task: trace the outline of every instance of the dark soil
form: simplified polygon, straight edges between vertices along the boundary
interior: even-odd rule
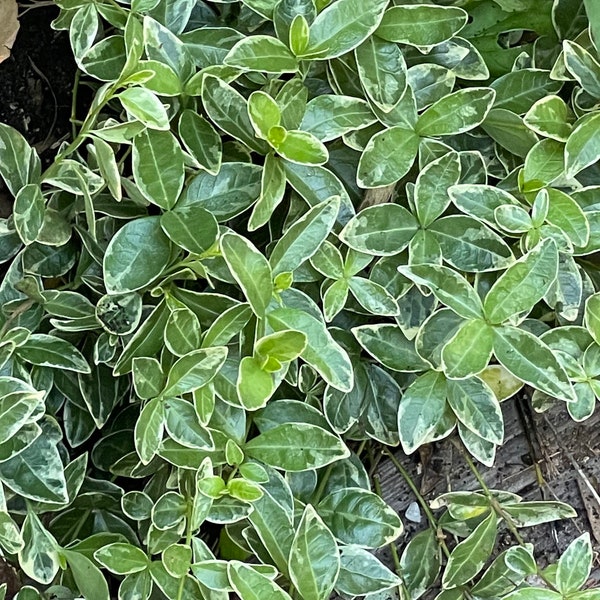
[[[45,163],[50,161],[61,141],[70,135],[71,93],[76,70],[67,33],[51,30],[50,23],[58,14],[58,8],[51,6],[30,9],[19,18],[21,26],[10,57],[0,64],[0,121],[17,129],[37,149]],[[6,217],[10,212],[10,200],[0,184],[0,217]]]

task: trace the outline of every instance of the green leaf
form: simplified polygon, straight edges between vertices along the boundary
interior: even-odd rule
[[[307,18],[302,14],[296,14],[290,25],[288,33],[289,46],[294,55],[301,55],[306,49],[309,43],[310,30]],[[314,9],[314,4],[306,2],[310,7]],[[311,12],[310,16],[312,21],[314,18],[314,14]],[[283,3],[279,3],[281,6]]]
[[[314,54],[319,60],[328,60],[342,55],[352,50],[358,46],[374,32],[378,27],[388,0],[373,0],[366,5],[358,0],[336,0],[319,13],[310,27],[310,37],[308,46],[302,56],[309,57]]]
[[[562,600],[563,596],[546,588],[534,587],[525,587],[517,590],[504,597],[504,600]]]
[[[281,123],[281,111],[278,104],[271,96],[264,92],[260,91],[256,91],[251,94],[248,100],[248,114],[257,136],[264,139],[268,139],[269,130],[273,127],[278,127]]]
[[[17,355],[25,361],[35,365],[63,369],[83,373],[90,373],[90,367],[82,354],[71,343],[54,336],[46,334],[32,334],[23,345],[19,346],[16,350]]]
[[[22,527],[24,546],[18,555],[20,568],[30,577],[41,584],[50,584],[58,572],[60,564],[59,546],[56,540],[47,530],[34,512],[28,511]]]
[[[132,370],[132,362],[135,357],[147,357],[157,354],[162,347],[164,342],[164,331],[170,312],[166,309],[164,301],[154,309],[150,315],[141,325],[125,347],[114,368],[115,375],[121,375]]]
[[[248,304],[238,304],[230,307],[217,316],[208,330],[205,335],[202,344],[203,348],[228,344],[233,337],[243,329],[250,319],[252,313]]]
[[[170,398],[164,401],[164,405],[165,427],[169,436],[183,446],[196,449],[214,450],[214,445],[213,440],[208,430],[201,425],[197,414],[192,403],[178,398]]]
[[[493,329],[480,319],[473,319],[465,322],[448,342],[443,347],[441,356],[442,360],[442,369],[447,377],[463,379],[479,373],[487,367],[492,354],[493,346]]]
[[[179,96],[182,92],[182,82],[171,66],[156,60],[143,60],[138,62],[138,73],[146,71],[153,76],[143,83],[145,87],[160,96]]]
[[[587,329],[597,343],[600,344],[600,293],[597,293],[590,296],[587,300],[585,306],[585,311],[584,316]]]
[[[356,62],[361,83],[369,99],[382,111],[389,112],[400,100],[406,88],[406,65],[401,51],[397,44],[385,41],[376,36],[371,36],[355,49]]]
[[[204,107],[210,119],[222,130],[245,144],[251,149],[266,155],[267,146],[264,141],[258,140],[255,136],[253,127],[248,114],[246,99],[230,85],[214,76],[208,75],[204,77],[202,88],[202,99]]]
[[[224,59],[224,63],[246,70],[277,74],[284,73],[295,73],[298,69],[298,61],[283,42],[274,37],[266,35],[257,35],[247,37],[241,40],[232,48]]]
[[[594,44],[597,49],[600,45],[600,28],[599,21],[600,13],[598,9],[598,5],[591,0],[584,0],[584,4],[586,12],[587,13],[590,25],[590,34]]]
[[[367,188],[376,188],[391,185],[406,175],[412,166],[419,147],[419,137],[414,131],[403,126],[393,126],[374,135],[367,144],[360,158],[357,175],[357,182],[360,187]]]
[[[249,516],[249,520],[263,544],[267,549],[275,564],[282,573],[288,573],[288,560],[295,531],[292,524],[292,512],[291,505],[292,499],[291,490],[283,478],[271,471],[268,483],[263,486],[264,495],[252,504],[254,509]]]
[[[421,136],[437,136],[454,135],[468,131],[481,124],[494,103],[495,93],[491,88],[467,88],[445,96],[428,108],[419,118],[416,125],[416,131]]]
[[[76,584],[81,594],[88,600],[109,600],[110,596],[107,583],[99,568],[86,556],[78,552],[63,549],[61,552],[62,556],[66,559]]]
[[[585,213],[571,197],[562,191],[552,188],[547,188],[549,199],[549,208],[546,220],[550,223],[560,228],[563,232],[575,246],[584,246],[588,243],[590,236],[590,225]]]
[[[396,512],[377,495],[367,490],[359,488],[347,487],[334,491],[325,497],[317,506],[317,512],[338,540],[345,544],[351,544],[366,548],[379,548],[395,540],[403,531],[402,523]]]
[[[284,330],[264,337],[257,341],[255,345],[255,356],[262,358],[273,358],[280,362],[288,362],[298,357],[306,347],[306,338],[305,334],[297,331],[290,330],[286,331]]]
[[[377,324],[375,325],[365,325],[353,328],[352,332],[362,347],[378,361],[391,370],[402,372],[415,372],[426,370],[430,365],[416,353],[414,340],[407,339],[398,325],[384,324]]]
[[[417,217],[422,226],[426,228],[434,222],[446,209],[450,201],[447,189],[458,183],[461,172],[459,155],[454,152],[449,152],[428,164],[419,174],[415,183],[414,200]]]
[[[266,156],[262,173],[261,182],[261,189],[260,196],[254,207],[248,222],[248,231],[254,231],[267,223],[271,217],[275,209],[282,201],[284,197],[286,186],[286,180],[285,167],[282,160],[276,156],[271,152]]]
[[[280,155],[291,162],[303,165],[321,165],[326,163],[329,157],[328,150],[320,140],[312,134],[307,132],[297,130],[287,131],[274,127],[269,131],[269,138],[270,142]],[[276,129],[281,130],[281,137],[273,138],[273,132]]]
[[[580,120],[568,138],[565,147],[565,162],[566,170],[565,174],[569,177],[575,177],[579,172],[597,162],[600,157],[600,114],[593,114],[588,117]]]
[[[370,313],[383,316],[394,316],[398,315],[400,310],[398,304],[395,299],[383,286],[368,279],[354,276],[348,280],[349,290],[361,306]]]
[[[428,371],[416,379],[405,391],[401,399],[398,415],[398,423],[401,443],[405,454],[411,454],[420,446],[432,440],[440,422],[443,419],[446,407],[447,382],[443,374],[435,371]]]
[[[160,217],[152,216],[134,220],[127,223],[119,230],[111,240],[104,255],[103,266],[105,283],[108,294],[119,294],[138,290],[147,286],[161,274],[168,264],[171,257],[171,243],[160,226]]]
[[[248,455],[270,466],[287,471],[304,471],[322,467],[349,456],[349,451],[340,438],[317,426],[306,423],[284,423],[262,433],[248,442],[244,449]]]
[[[160,224],[163,230],[172,242],[189,252],[195,254],[202,254],[208,251],[216,241],[218,234],[218,224],[212,213],[199,206],[186,206],[164,213],[160,219]]]
[[[212,213],[219,222],[225,221],[243,212],[257,200],[260,194],[262,168],[257,165],[235,162],[225,162],[221,167],[217,175],[201,172],[193,178],[176,207],[177,210],[193,206],[199,206]]]
[[[200,344],[201,329],[198,317],[191,310],[186,307],[182,307],[175,310],[170,314],[165,330],[165,344],[169,351],[176,356],[183,356],[199,348]]]
[[[159,99],[150,91],[141,87],[131,87],[120,93],[118,96],[123,106],[130,116],[141,122],[150,129],[166,131],[169,129],[169,118],[166,109]]]
[[[274,276],[287,272],[293,272],[316,253],[323,242],[330,233],[338,215],[340,203],[339,198],[335,197],[329,201],[319,204],[308,211],[304,216],[297,220],[282,236],[274,247],[269,259],[273,275]]]
[[[500,405],[493,392],[483,381],[476,377],[471,377],[466,379],[456,380],[449,380],[447,388],[448,392],[447,401],[457,417],[466,427],[481,438],[498,445],[502,444],[504,437],[504,425]]]
[[[544,139],[534,145],[529,151],[526,157],[522,177],[523,181],[526,182],[527,188],[533,190],[544,185],[549,185],[563,176],[564,166],[564,144],[551,139]]]
[[[221,239],[221,249],[225,260],[233,276],[244,293],[255,314],[260,318],[264,316],[273,294],[273,274],[268,261],[253,245],[250,241],[232,232],[227,232]]]
[[[587,581],[591,571],[593,557],[593,553],[589,533],[584,533],[570,544],[559,559],[556,574],[556,585],[558,590],[564,595],[569,595],[579,590]]]
[[[21,452],[0,464],[0,480],[10,489],[24,497],[35,501],[65,504],[69,501],[67,486],[62,461],[57,445],[59,441],[57,434],[58,427],[54,421],[45,421],[43,429],[43,433]]]
[[[497,533],[497,517],[493,511],[484,521],[477,526],[471,535],[456,546],[450,556],[442,580],[442,585],[446,588],[452,588],[466,583],[473,579],[482,569],[492,552],[495,544]]]
[[[230,561],[227,565],[227,571],[230,583],[235,591],[239,596],[241,600],[262,600],[266,598],[270,600],[291,600],[291,597],[274,582],[269,578],[249,566],[237,561]]]
[[[164,433],[164,404],[160,399],[154,398],[147,403],[142,410],[135,424],[135,446],[138,454],[144,464],[148,464],[157,452]]]
[[[41,403],[43,404],[44,392],[39,392],[25,382],[12,377],[2,376],[0,379],[0,445],[8,441],[27,423],[34,420],[34,415]]]
[[[300,127],[303,131],[307,131],[323,142],[331,141],[346,134],[366,127],[374,123],[376,119],[368,104],[364,100],[347,96],[342,96],[323,94],[308,102]]]
[[[263,368],[261,361],[254,357],[248,356],[244,356],[240,362],[238,379],[236,387],[239,400],[243,407],[249,411],[257,410],[265,406],[267,402],[276,389],[272,374]]]
[[[327,322],[331,322],[343,309],[347,301],[349,290],[348,280],[342,279],[331,283],[322,294],[323,310],[324,317]]]
[[[164,397],[180,396],[200,388],[210,382],[221,368],[227,356],[227,347],[216,347],[200,349],[190,353],[177,360],[169,370],[166,386],[162,393]]]
[[[536,525],[562,519],[573,518],[577,516],[576,511],[571,507],[563,502],[553,501],[529,501],[527,502],[506,502],[502,504],[503,509],[509,514],[517,527],[524,527]]]
[[[441,567],[440,547],[434,531],[430,528],[413,536],[406,546],[400,558],[400,565],[402,569],[403,580],[411,598],[419,598],[433,585],[437,578]]]
[[[488,224],[494,227],[496,226],[495,215],[495,210],[499,207],[506,204],[518,206],[518,202],[512,195],[500,188],[486,185],[460,184],[451,187],[448,191],[450,197],[454,204],[462,211],[471,216],[483,221]]]
[[[390,256],[400,253],[408,244],[418,229],[418,224],[414,216],[405,208],[396,204],[385,203],[380,205],[369,207],[363,210],[355,217],[348,222],[340,234],[340,239],[352,248],[365,253],[380,256]]]
[[[525,68],[509,72],[492,82],[491,87],[496,91],[495,108],[503,108],[518,114],[525,114],[535,102],[549,95],[557,92],[562,86],[561,82],[552,80],[549,71]]]
[[[341,566],[338,577],[335,583],[335,589],[338,593],[355,596],[367,593],[372,594],[395,588],[401,584],[400,578],[391,571],[370,552],[357,546],[348,545],[341,548]]]
[[[487,294],[484,301],[484,310],[486,318],[493,324],[499,324],[520,313],[529,312],[537,302],[543,298],[555,280],[558,270],[558,254],[555,242],[550,239],[546,239],[508,268],[494,284]]]
[[[390,7],[385,13],[382,21],[377,31],[377,36],[389,41],[423,47],[434,46],[454,37],[466,24],[468,15],[464,10],[456,7],[451,7],[428,5],[403,5]]]
[[[483,307],[479,297],[473,288],[465,278],[454,270],[444,266],[423,264],[424,265],[401,266],[397,268],[399,272],[417,284],[429,287],[436,297],[443,303],[459,315],[468,319],[478,319],[483,317]]]
[[[551,350],[534,335],[526,331],[515,327],[504,326],[495,328],[494,353],[498,361],[509,371],[525,383],[550,395],[568,401],[574,401],[576,398],[567,374]]]
[[[540,135],[562,142],[566,142],[572,129],[568,121],[568,105],[558,96],[551,95],[543,98],[534,103],[523,118],[524,123],[534,132]]]
[[[340,196],[342,205],[346,209],[351,203],[348,193],[339,178],[331,171],[323,167],[303,165],[296,164],[285,161],[284,167],[287,179],[290,184],[306,201],[310,206],[314,206],[329,199],[333,196]]]
[[[45,203],[40,186],[37,184],[28,184],[19,190],[15,198],[13,209],[14,226],[24,244],[30,244],[36,240],[41,230],[44,221]]]
[[[181,544],[172,544],[163,551],[162,560],[164,566],[168,573],[175,577],[180,578],[185,577],[189,570],[192,556],[192,550],[189,546]]]
[[[133,145],[132,164],[134,179],[141,192],[148,201],[166,210],[171,209],[176,203],[183,186],[185,175],[183,153],[174,135],[167,131],[156,131],[149,129],[134,138]]]
[[[520,116],[513,112],[503,108],[491,108],[481,126],[482,128],[497,144],[511,153],[520,157],[525,157],[530,150],[538,141],[537,135],[527,127]]]
[[[313,506],[309,504],[305,508],[297,528],[292,545],[289,559],[291,580],[303,599],[308,600],[328,600],[332,591],[340,570],[340,556],[337,543],[333,535],[316,512]]]
[[[187,109],[182,112],[178,125],[179,136],[185,148],[200,167],[212,175],[216,175],[221,167],[222,153],[222,141],[220,135],[205,118],[190,109]]]
[[[41,162],[35,150],[30,146],[22,135],[15,129],[3,123],[0,123],[0,174],[13,197],[16,197],[20,190],[30,183],[37,183],[41,175]]]
[[[318,371],[318,372],[329,385],[344,392],[350,391],[353,386],[353,370],[349,357],[343,348],[337,344],[322,322],[308,313],[298,309],[284,308],[271,311],[268,315],[268,322],[275,331],[288,330],[295,330],[304,333],[307,339],[307,345],[301,354],[301,358]]]

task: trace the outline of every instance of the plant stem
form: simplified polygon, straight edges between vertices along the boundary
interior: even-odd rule
[[[391,542],[389,546],[393,561],[396,574],[401,578],[402,582],[399,587],[401,588],[402,597],[410,598],[410,594],[409,594],[404,581],[403,573],[397,548],[395,543]],[[379,476],[375,475],[373,478],[373,482],[375,490],[378,496],[382,498],[382,491]]]
[[[399,473],[400,473],[415,496],[423,510],[430,524],[430,528],[434,530],[439,544],[446,557],[450,557],[450,551],[445,543],[444,536],[438,524],[437,520],[433,514],[427,502],[423,497],[408,472],[388,448],[384,448],[383,452],[390,460]]]
[[[191,548],[192,532],[193,501],[193,500],[188,497],[187,502],[186,528],[186,532],[185,545]],[[177,600],[182,600],[185,582],[187,575],[181,578],[178,589]]]
[[[461,453],[470,469],[480,485],[485,495],[490,502],[490,506],[499,518],[503,520],[509,530],[519,545],[523,547],[527,544],[519,532],[511,516],[503,510],[501,505],[491,491],[483,479],[479,471],[471,458],[463,446],[457,440],[453,440],[454,444]],[[537,575],[542,579],[549,589],[554,590],[556,589],[554,585],[544,574],[536,562]]]
[[[34,305],[36,301],[32,299],[26,300],[20,305],[8,316],[6,320],[0,329],[0,340],[4,335],[9,329],[12,322]]]
[[[325,471],[322,476],[318,486],[316,490],[313,494],[311,499],[311,503],[314,507],[318,504],[323,494],[333,468],[333,463],[328,465]]]

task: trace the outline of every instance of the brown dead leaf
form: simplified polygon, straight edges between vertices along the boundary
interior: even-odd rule
[[[18,14],[18,8],[16,0],[0,0],[0,63],[10,56],[10,50],[12,47],[19,29],[19,22],[17,18]]]

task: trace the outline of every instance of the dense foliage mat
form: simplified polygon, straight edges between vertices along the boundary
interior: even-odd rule
[[[398,445],[409,455],[425,444],[451,435],[477,476],[476,461],[490,466],[505,435],[501,403],[527,384],[536,411],[561,402],[576,422],[590,417],[600,396],[600,165],[600,4],[595,0],[443,0],[427,3],[380,0],[56,0],[61,10],[54,28],[67,30],[81,75],[74,89],[74,134],[47,169],[19,132],[0,124],[0,174],[14,197],[14,215],[0,223],[0,255],[6,268],[0,288],[0,562],[16,568],[25,584],[17,598],[158,599],[326,600],[329,596],[415,599],[437,588],[439,599],[596,600],[600,590],[585,589],[593,554],[588,534],[573,541],[557,563],[542,570],[518,529],[575,514],[561,502],[528,502],[501,489],[446,493],[430,506],[419,496],[430,527],[396,548],[403,522],[371,486],[369,471],[376,457]],[[78,121],[76,90],[86,84],[95,95],[89,112]],[[392,544],[395,573],[370,551]],[[507,527],[515,544],[495,553],[498,531]]]

